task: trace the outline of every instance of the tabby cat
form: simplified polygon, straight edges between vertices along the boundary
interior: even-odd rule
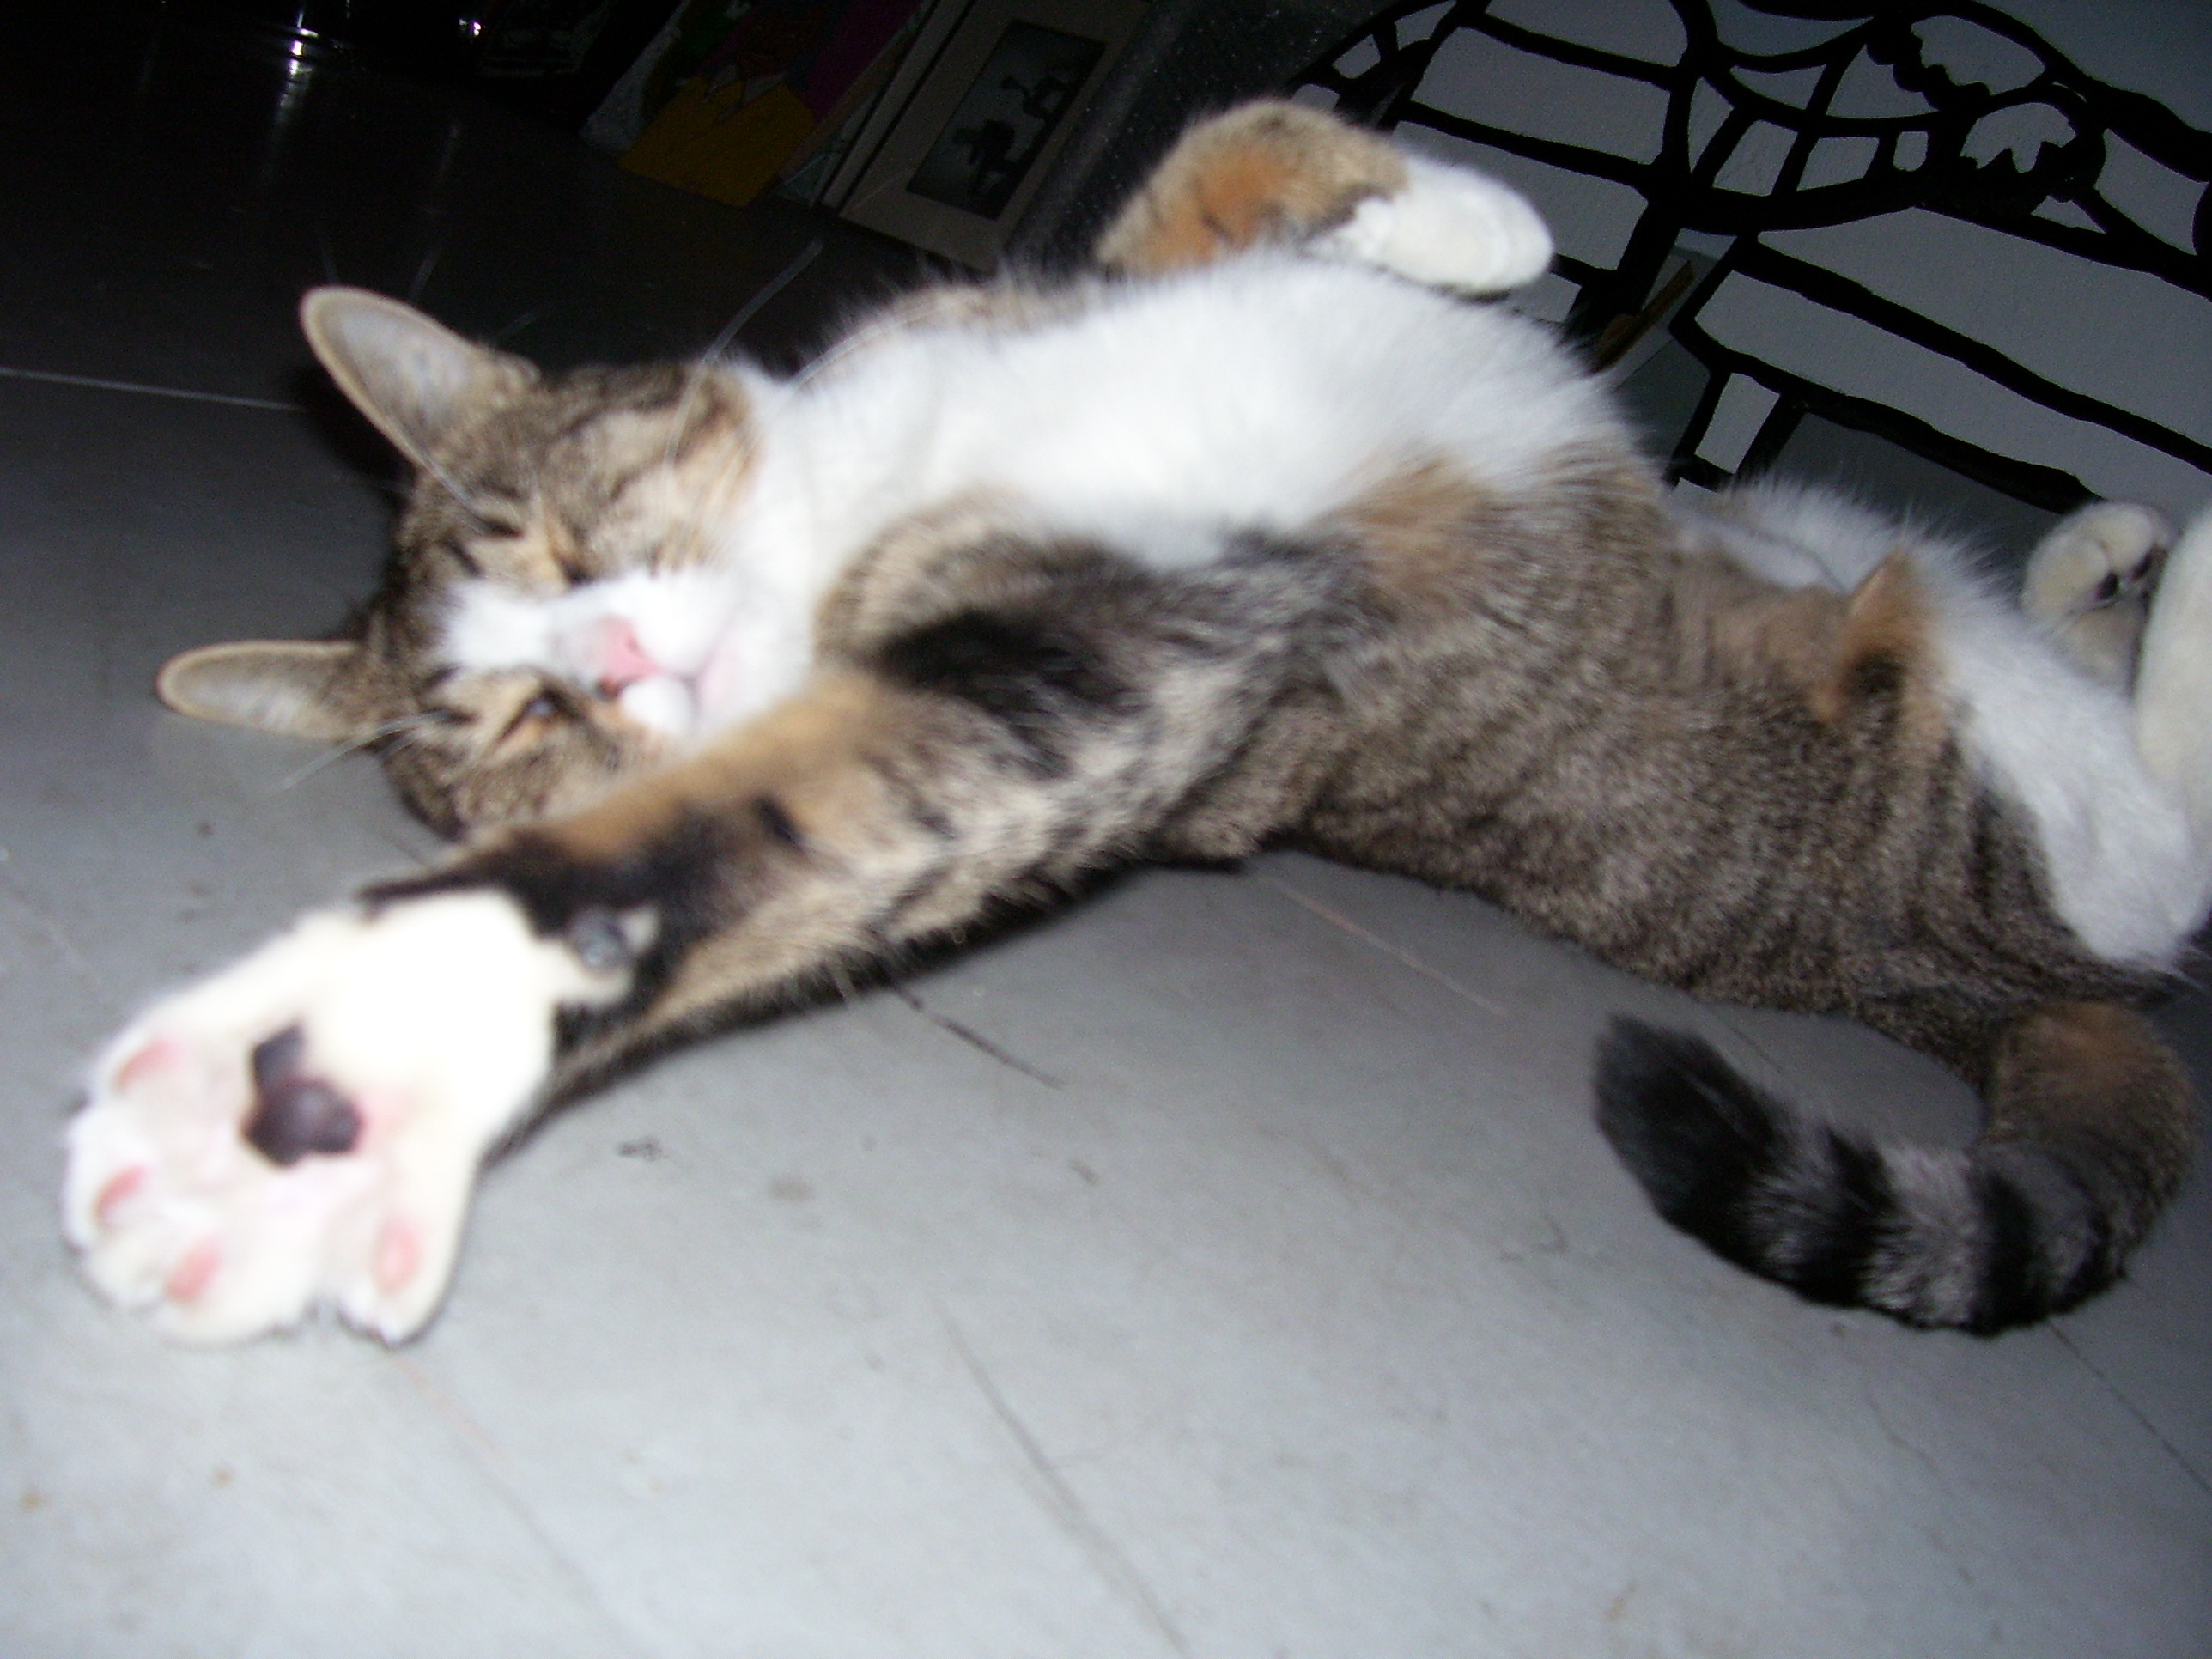
[[[654,1042],[961,931],[994,906],[1055,895],[1105,864],[1154,855],[1229,859],[1279,843],[1479,891],[1616,963],[1711,997],[1858,1015],[1984,1085],[1989,1125],[1966,1152],[1870,1146],[1798,1118],[1691,1039],[1623,1024],[1600,1056],[1601,1122],[1667,1215],[1724,1254],[1813,1297],[1983,1332],[2044,1316],[2111,1282],[2186,1166],[2191,1108],[2183,1073],[2131,1005],[2159,989],[2212,899],[2212,519],[2174,545],[2154,606],[2143,598],[2172,534],[2141,509],[2096,506],[2063,524],[2035,556],[2029,616],[1934,539],[1820,495],[1748,489],[1700,511],[1672,501],[1600,386],[1544,327],[1466,295],[1508,289],[1544,269],[1549,237],[1520,198],[1302,107],[1266,103],[1194,129],[1101,242],[1097,273],[1061,285],[948,289],[908,300],[789,380],[738,362],[544,374],[370,294],[321,289],[303,307],[317,355],[418,473],[389,580],[349,640],[213,646],[169,664],[160,690],[185,713],[348,743],[375,741],[406,800],[464,844],[444,866],[309,917],[241,964],[155,1005],[105,1051],[71,1130],[64,1224],[99,1288],[184,1340],[239,1340],[325,1306],[390,1341],[420,1329],[447,1285],[479,1160],[538,1100]]]

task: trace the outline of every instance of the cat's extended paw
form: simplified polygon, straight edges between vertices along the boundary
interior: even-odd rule
[[[2133,678],[2137,648],[2162,566],[2176,538],[2173,525],[2154,509],[2130,503],[2096,502],[2078,510],[2053,527],[2032,554],[2024,576],[2021,603],[2028,615],[2052,633],[2083,667],[2110,684],[2125,687]]]
[[[70,1126],[64,1228],[98,1288],[179,1340],[220,1344],[285,1326],[322,1305],[385,1340],[404,1340],[429,1319],[449,1279],[480,1158],[540,1088],[550,1064],[555,1008],[609,994],[571,951],[536,938],[512,900],[487,890],[316,914],[231,969],[158,1003],[111,1044],[94,1069],[86,1104]]]
[[[1547,269],[1553,254],[1553,239],[1540,215],[1517,191],[1485,175],[1407,155],[1406,182],[1398,191],[1363,199],[1347,221],[1316,240],[1316,249],[1389,270],[1416,282],[1480,294],[1501,293],[1531,281]]]

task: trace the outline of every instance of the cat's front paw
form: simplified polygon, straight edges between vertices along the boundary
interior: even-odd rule
[[[64,1226],[96,1286],[178,1340],[221,1344],[289,1325],[322,1305],[386,1341],[408,1338],[429,1319],[449,1279],[478,1164],[485,1151],[533,1099],[551,1064],[555,1009],[610,994],[572,951],[536,937],[514,902],[494,891],[467,891],[314,915],[231,969],[158,1003],[112,1042],[93,1070],[88,1102],[70,1126]]]

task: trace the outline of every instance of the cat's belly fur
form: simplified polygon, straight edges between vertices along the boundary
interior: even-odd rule
[[[1383,273],[1308,258],[1257,255],[1169,282],[1101,292],[1079,316],[1009,333],[952,326],[923,328],[873,346],[832,377],[756,392],[765,434],[759,483],[736,539],[746,550],[804,548],[810,566],[838,571],[899,520],[966,501],[987,501],[1024,526],[1097,541],[1158,568],[1181,568],[1216,556],[1226,535],[1249,531],[1291,534],[1406,465],[1442,459],[1484,487],[1509,491],[1564,447],[1619,435],[1610,407],[1545,329],[1498,307],[1454,301]]]

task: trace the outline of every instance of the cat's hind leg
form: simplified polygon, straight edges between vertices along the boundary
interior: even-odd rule
[[[2172,525],[2154,509],[2124,502],[2094,502],[2062,520],[2039,543],[2028,560],[2020,598],[2023,610],[2067,650],[2080,665],[2102,681],[2124,690],[2134,680],[2140,641],[2163,563],[2176,538]]]
[[[2148,770],[2183,799],[2198,845],[2212,849],[2212,509],[2198,513],[2170,555],[2144,629],[2135,687],[2136,747]]]
[[[1553,244],[1541,217],[1517,191],[1480,173],[1407,155],[1376,134],[1319,111],[1284,101],[1249,104],[1198,125],[1186,134],[1097,243],[1094,256],[1102,267],[1143,276],[1206,264],[1253,246],[1285,246],[1380,266],[1418,282],[1475,293],[1500,293],[1533,279],[1550,264]]]
[[[87,1104],[70,1125],[63,1223],[98,1287],[181,1341],[222,1343],[288,1325],[321,1305],[386,1340],[402,1340],[425,1323],[445,1291],[481,1158],[534,1097],[551,1063],[556,1004],[592,999],[592,975],[575,951],[535,937],[515,904],[500,895],[471,892],[397,907],[337,909],[313,915],[229,970],[160,1002],[118,1036],[94,1067]]]

